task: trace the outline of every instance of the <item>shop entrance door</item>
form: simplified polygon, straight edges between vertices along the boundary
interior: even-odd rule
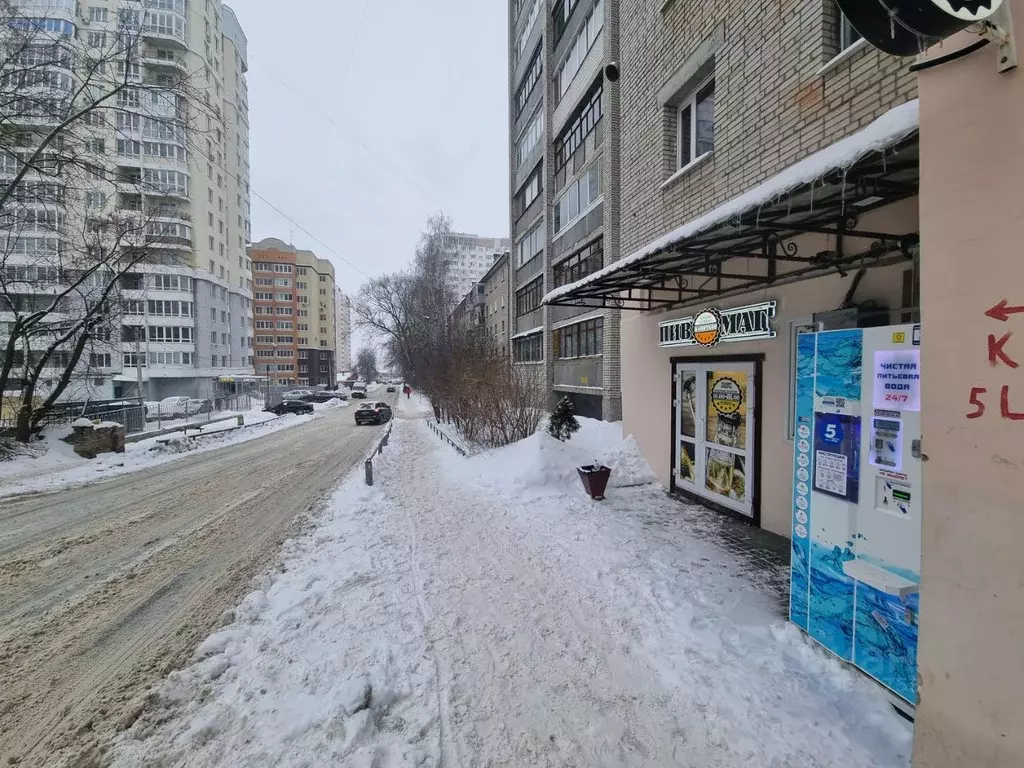
[[[674,374],[676,414],[675,432],[676,464],[673,473],[676,488],[696,494],[750,518],[754,517],[752,501],[754,479],[755,369],[754,363],[720,361],[712,363],[676,363]]]

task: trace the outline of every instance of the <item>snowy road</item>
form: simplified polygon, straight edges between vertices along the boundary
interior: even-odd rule
[[[250,578],[276,559],[280,544],[297,525],[296,518],[314,507],[366,453],[378,429],[354,427],[350,410],[337,409],[307,423],[265,438],[193,456],[105,482],[55,493],[0,501],[0,763],[19,758],[22,765],[51,765],[79,759],[101,746],[117,726],[131,721],[146,687],[186,660],[194,647],[245,592]]]
[[[603,504],[583,497],[564,451],[594,456],[600,448],[548,446],[532,454],[515,446],[495,455],[463,460],[410,414],[400,412],[390,446],[375,470],[377,485],[370,490],[351,477],[305,534],[288,543],[278,571],[261,579],[236,612],[236,620],[203,642],[189,667],[171,674],[133,727],[117,741],[113,766],[289,766],[345,765],[354,768],[486,768],[532,766],[592,768],[902,768],[909,763],[910,728],[895,715],[874,685],[848,670],[781,621],[776,600],[761,590],[734,555],[718,547],[703,512],[668,499],[655,487],[614,487]]]

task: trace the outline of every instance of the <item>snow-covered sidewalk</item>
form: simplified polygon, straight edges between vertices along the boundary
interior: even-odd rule
[[[711,540],[697,513],[664,496],[630,442],[592,421],[566,446],[540,435],[506,449],[463,460],[426,429],[419,402],[401,400],[390,446],[375,461],[375,486],[367,489],[354,474],[300,538],[287,542],[279,569],[259,580],[227,626],[202,644],[191,667],[171,674],[139,721],[117,742],[114,765],[267,766],[687,766],[693,768],[903,767],[909,763],[910,727],[896,716],[875,686],[813,646],[779,618],[775,599],[744,577],[742,563]],[[606,503],[586,499],[571,469],[580,457],[603,459],[616,469]]]

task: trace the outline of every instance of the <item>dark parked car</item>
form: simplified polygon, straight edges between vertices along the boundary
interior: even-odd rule
[[[211,413],[214,411],[214,403],[207,399],[191,399],[187,405],[187,411],[189,415]]]
[[[273,413],[279,416],[287,413],[300,414],[306,414],[314,412],[313,404],[299,400],[285,400],[275,405],[266,407],[263,411]]]
[[[374,403],[365,403],[359,406],[355,413],[355,422],[358,425],[371,424],[384,424],[392,418],[392,413],[390,408],[386,403],[380,402]]]
[[[397,388],[393,385],[389,385],[386,389],[387,394],[388,393],[395,393],[397,392]]]

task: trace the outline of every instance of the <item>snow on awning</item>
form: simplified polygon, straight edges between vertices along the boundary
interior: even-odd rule
[[[512,340],[522,338],[542,332],[544,330],[544,326],[538,326],[538,327],[523,331],[516,334],[511,337]]]
[[[804,159],[739,196],[651,242],[634,253],[579,280],[548,292],[543,299],[544,304],[651,310],[668,308],[714,296],[745,292],[783,278],[790,280],[811,277],[840,268],[856,258],[843,254],[841,242],[847,238],[869,239],[874,243],[867,258],[881,258],[896,251],[906,252],[917,243],[916,233],[869,232],[856,229],[856,218],[873,210],[917,195],[919,183],[918,141],[919,111],[916,99],[891,110],[865,128]],[[841,234],[835,255],[801,255],[791,238],[805,233]],[[741,274],[728,274],[726,262],[734,258],[759,259],[765,268],[758,271],[745,266]],[[864,261],[864,252],[855,257]]]

